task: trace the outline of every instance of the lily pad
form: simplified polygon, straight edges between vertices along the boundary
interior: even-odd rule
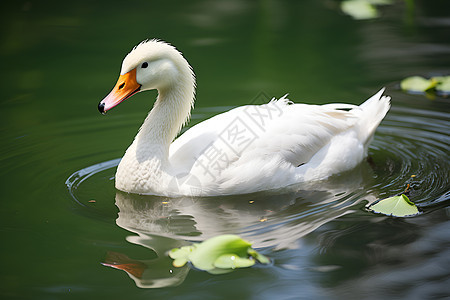
[[[436,86],[436,90],[437,92],[445,95],[449,95],[450,93],[450,76],[444,76],[440,77],[435,77],[435,78],[438,82],[438,84]]]
[[[424,93],[429,97],[434,98],[434,95],[437,94],[444,97],[448,97],[450,94],[450,76],[435,76],[428,79],[420,76],[412,76],[405,79],[401,81],[400,85],[403,90],[414,93]]]
[[[215,237],[198,244],[173,249],[169,252],[169,256],[174,259],[173,264],[176,267],[180,267],[189,261],[192,265],[198,269],[207,271],[213,274],[217,274],[229,272],[237,268],[243,268],[252,266],[257,261],[264,264],[270,263],[269,259],[252,248],[250,243],[235,235],[228,234]]]
[[[424,92],[433,88],[438,84],[438,82],[435,78],[427,79],[423,77],[419,76],[413,76],[403,79],[400,84],[400,85],[403,90],[413,92],[420,92],[418,93]]]
[[[369,206],[368,209],[374,211],[372,212],[384,214],[390,216],[400,217],[413,216],[419,214],[419,211],[416,205],[408,199],[410,198],[403,194],[399,196],[390,197],[379,201]]]
[[[187,258],[191,252],[195,249],[195,245],[191,246],[184,246],[180,248],[176,248],[172,249],[169,253],[169,255],[173,260],[174,258],[173,265],[176,267],[180,267],[184,266],[187,262]]]
[[[248,258],[243,258],[238,256],[234,254],[224,254],[216,259],[214,263],[214,266],[218,268],[225,269],[231,269],[249,267],[255,264],[255,260]]]
[[[346,0],[341,2],[340,7],[343,12],[348,15],[357,20],[362,20],[373,19],[379,17],[379,14],[376,5],[385,5],[392,4],[392,0]]]
[[[258,261],[263,264],[268,264],[270,263],[270,259],[267,257],[259,253],[255,250],[251,248],[248,248],[248,254]]]
[[[341,2],[341,10],[346,14],[357,20],[373,19],[378,17],[378,12],[374,5],[373,5],[367,1],[353,0],[347,0]]]

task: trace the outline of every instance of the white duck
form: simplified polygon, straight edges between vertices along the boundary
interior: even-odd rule
[[[324,179],[331,175],[354,168],[367,154],[368,146],[376,129],[390,108],[390,97],[382,96],[384,88],[360,106],[341,104],[314,105],[294,104],[285,97],[278,100],[274,99],[267,104],[242,106],[218,115],[196,125],[174,140],[184,124],[188,121],[195,96],[195,76],[189,64],[173,46],[159,40],[148,40],[139,44],[125,57],[117,84],[110,93],[98,104],[99,112],[104,113],[136,93],[145,90],[158,89],[158,96],[156,102],[118,166],[115,181],[116,189],[131,193],[176,196],[207,196],[246,193],[281,188],[300,182]]]

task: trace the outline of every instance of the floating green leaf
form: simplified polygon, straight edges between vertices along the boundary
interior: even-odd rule
[[[387,198],[379,201],[369,206],[368,209],[369,209],[376,213],[381,213],[386,215],[399,217],[412,216],[416,215],[420,212],[417,207],[414,203],[410,201],[406,195],[402,194],[403,195]]]
[[[438,84],[438,82],[435,78],[427,79],[423,77],[419,76],[414,76],[403,79],[400,84],[400,85],[402,89],[407,91],[414,92],[424,92],[433,88]]]
[[[191,252],[195,249],[195,245],[191,246],[184,246],[180,248],[176,248],[172,249],[169,253],[169,255],[173,260],[174,258],[173,265],[176,267],[180,267],[184,266],[187,262],[187,258]]]
[[[434,77],[438,82],[438,84],[436,86],[436,90],[441,93],[446,95],[450,94],[450,76],[443,76],[439,77]]]
[[[258,261],[263,264],[268,264],[270,263],[270,259],[263,255],[259,253],[255,250],[251,248],[248,248],[248,254],[254,258]]]
[[[400,85],[402,89],[409,92],[418,93],[425,93],[429,97],[434,98],[435,94],[446,97],[450,95],[450,76],[438,76],[432,77],[428,79],[420,76],[412,76],[405,79],[401,81]]]
[[[255,260],[247,258],[243,258],[238,256],[234,254],[224,254],[216,259],[214,263],[214,266],[218,268],[225,269],[231,269],[249,267],[255,264]]]
[[[229,272],[236,268],[242,268],[254,265],[256,261],[266,264],[270,262],[268,258],[251,248],[251,244],[238,236],[229,234],[211,238],[199,244],[172,249],[168,254],[174,260],[173,265],[177,267],[183,266],[189,260],[196,268],[207,271],[214,274],[217,274]]]
[[[347,0],[342,2],[341,3],[341,10],[346,14],[357,20],[371,19],[379,17],[378,16],[378,12],[376,8],[372,4],[367,1],[353,0]]]
[[[375,5],[385,5],[393,3],[391,0],[346,0],[341,2],[340,6],[342,11],[346,14],[357,20],[373,19],[378,17],[379,15],[378,11]]]

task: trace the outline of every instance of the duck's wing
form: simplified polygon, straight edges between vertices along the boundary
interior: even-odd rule
[[[285,98],[281,98],[264,105],[252,105],[239,107],[214,117],[196,125],[179,137],[171,146],[169,160],[173,166],[182,170],[190,170],[196,164],[204,164],[209,167],[227,164],[226,167],[250,161],[256,158],[263,158],[269,156],[277,156],[295,166],[305,164],[321,148],[329,142],[332,137],[352,127],[357,121],[355,115],[348,110],[356,106],[342,105],[345,110],[340,110],[338,105],[325,106],[294,104]]]
[[[353,168],[362,161],[367,152],[367,148],[375,130],[389,109],[389,97],[382,96],[383,89],[360,106],[341,104],[316,105],[294,104],[285,98],[257,106],[253,105],[236,108],[198,124],[187,131],[171,145],[169,159],[176,174],[190,174],[195,176],[209,194],[243,193],[266,189],[276,188],[304,181],[323,179],[333,174]]]

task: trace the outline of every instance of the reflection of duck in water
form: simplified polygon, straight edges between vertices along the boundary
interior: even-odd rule
[[[175,198],[139,195],[117,192],[116,197],[116,204],[119,209],[119,214],[116,222],[118,226],[136,234],[127,238],[128,242],[154,250],[158,258],[147,260],[136,260],[119,253],[109,253],[103,265],[123,270],[135,281],[137,286],[150,288],[177,285],[183,282],[190,267],[174,268],[171,260],[167,255],[167,250],[187,244],[183,240],[200,241],[223,234],[235,233],[252,242],[255,249],[265,247],[278,249],[298,247],[299,240],[322,225],[351,212],[352,206],[360,200],[342,201],[342,197],[347,197],[361,186],[358,180],[363,180],[360,173],[354,173],[346,183],[327,181],[328,191],[318,191],[312,184],[309,191],[292,191],[282,194],[257,193],[245,195],[204,198],[181,197]],[[376,198],[366,194],[364,199],[372,201]]]
[[[188,120],[194,102],[195,84],[194,74],[188,63],[174,47],[159,41],[151,40],[139,44],[125,57],[117,84],[109,95],[99,103],[99,110],[104,113],[139,91],[157,89],[159,93],[157,100],[133,142],[126,152],[118,167],[116,177],[116,187],[120,190],[133,193],[176,196],[185,195],[200,195],[204,196],[248,193],[285,187],[296,183],[327,178],[328,176],[354,168],[367,154],[367,148],[377,127],[389,109],[389,97],[382,96],[383,89],[360,106],[342,104],[316,105],[294,104],[284,97],[264,105],[242,106],[221,114],[194,126],[174,141],[183,124]],[[178,183],[197,180],[197,185]]]
[[[377,198],[370,194],[364,194],[360,197],[356,196],[363,185],[364,180],[371,176],[370,170],[363,168],[357,168],[345,176],[324,182],[308,185],[306,189],[299,190],[292,186],[290,190],[283,189],[283,194],[276,191],[270,192],[261,192],[243,195],[214,197],[181,197],[173,198],[157,196],[131,194],[120,192],[116,192],[116,206],[120,209],[116,222],[118,226],[140,235],[155,235],[178,239],[184,239],[194,241],[201,241],[218,235],[231,233],[237,234],[254,243],[255,248],[266,246],[280,248],[289,247],[297,240],[322,225],[354,210],[350,207],[363,200],[373,202]],[[259,232],[256,237],[250,229],[265,228],[264,232]],[[323,190],[323,185],[327,186],[328,190]],[[354,199],[348,197],[353,194]]]

